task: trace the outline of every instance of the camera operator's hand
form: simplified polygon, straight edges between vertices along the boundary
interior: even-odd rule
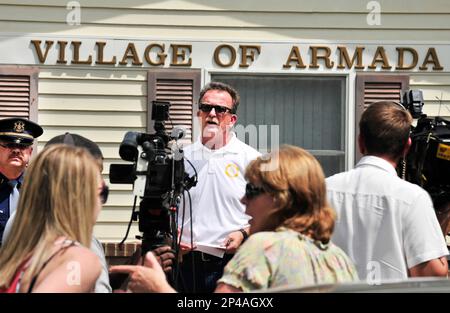
[[[172,250],[170,246],[163,246],[152,250],[152,252],[157,260],[162,267],[164,272],[169,273],[172,269],[173,261],[175,258],[175,254],[173,250]]]
[[[128,290],[136,293],[139,292],[162,292],[167,293],[172,292],[176,292],[168,283],[164,272],[156,257],[151,253],[147,253],[145,257],[143,266],[137,265],[122,265],[112,266],[110,269],[110,273],[124,273],[129,274],[130,280],[128,284]]]

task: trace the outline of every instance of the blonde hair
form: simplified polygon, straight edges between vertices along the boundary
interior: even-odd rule
[[[275,199],[276,209],[267,220],[266,230],[273,230],[282,226],[292,229],[309,236],[326,244],[330,239],[334,228],[335,214],[327,202],[325,181],[322,169],[317,160],[308,152],[298,147],[288,145],[284,145],[277,151],[271,154],[271,158],[259,158],[251,162],[246,170],[246,179],[252,183],[260,185]],[[264,171],[264,165],[267,169],[267,163],[276,161],[278,165],[274,170]]]
[[[24,275],[23,282],[29,282],[39,271],[50,255],[55,239],[61,236],[77,241],[89,248],[90,246],[94,222],[94,213],[98,199],[99,172],[97,163],[86,149],[64,145],[54,145],[45,149],[34,159],[26,173],[12,229],[10,234],[0,251],[0,287],[8,287],[19,267],[28,258],[33,256],[31,263]]]

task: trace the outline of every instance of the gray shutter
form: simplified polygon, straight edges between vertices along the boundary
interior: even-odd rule
[[[356,99],[355,103],[356,107],[355,114],[355,144],[357,145],[357,139],[359,135],[359,123],[361,116],[364,111],[371,103],[379,101],[393,101],[400,102],[402,93],[409,89],[409,75],[388,75],[384,74],[380,75],[374,74],[357,74],[356,79]],[[355,163],[357,163],[362,156],[357,146],[355,148]]]
[[[27,118],[34,121],[37,121],[37,104],[38,95],[37,91],[38,69],[33,67],[27,68],[12,67],[6,66],[4,67],[0,67],[0,118],[15,117],[20,117]]]
[[[157,69],[148,71],[148,99],[147,130],[150,134],[154,132],[153,125],[151,118],[151,105],[154,100],[170,102],[170,118],[172,122],[166,122],[166,129],[170,132],[174,126],[183,126],[186,130],[186,135],[183,142],[192,142],[192,136],[194,112],[196,111],[196,105],[200,89],[200,70],[185,70]]]

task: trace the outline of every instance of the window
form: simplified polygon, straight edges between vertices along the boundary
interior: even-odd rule
[[[279,75],[244,75],[240,76],[224,74],[212,75],[211,80],[225,82],[237,89],[241,96],[241,103],[238,109],[238,124],[248,127],[248,125],[255,125],[259,133],[262,126],[267,127],[268,141],[268,148],[272,147],[274,139],[278,139],[279,144],[291,144],[304,148],[316,156],[323,168],[326,176],[334,174],[345,170],[345,78],[336,76],[321,77],[303,76],[299,77]],[[270,128],[279,127],[279,138],[272,138]],[[245,142],[254,146],[246,135]],[[258,147],[254,147],[262,152],[260,148],[262,143],[258,142]]]
[[[33,121],[37,121],[38,101],[38,79],[39,69],[35,67],[0,66],[0,118],[17,117],[27,118]]]

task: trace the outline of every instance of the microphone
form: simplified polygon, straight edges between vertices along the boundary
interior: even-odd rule
[[[183,138],[184,137],[185,137],[186,132],[184,127],[179,126],[175,126],[172,130],[170,135],[172,139],[178,140]]]

